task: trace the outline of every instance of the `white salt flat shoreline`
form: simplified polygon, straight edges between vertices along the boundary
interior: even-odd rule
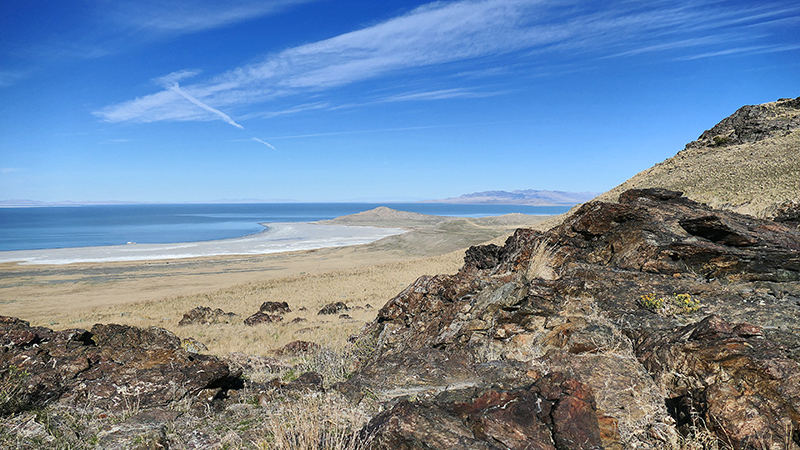
[[[301,222],[299,223],[275,223],[263,224],[269,228],[262,232],[238,238],[209,241],[162,244],[135,244],[107,246],[33,250],[7,251],[0,252],[0,263],[17,262],[22,264],[57,265],[76,263],[91,263],[158,260],[233,255],[255,255],[355,245],[370,243],[386,237],[405,233],[407,230],[396,228],[383,228],[360,226],[328,225]]]

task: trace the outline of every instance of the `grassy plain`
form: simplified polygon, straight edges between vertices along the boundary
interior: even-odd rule
[[[95,323],[113,323],[167,328],[182,338],[191,337],[206,345],[211,353],[220,355],[232,352],[264,355],[288,342],[299,339],[317,342],[332,348],[342,347],[348,336],[373,319],[381,306],[420,276],[426,274],[455,273],[462,264],[464,251],[467,247],[492,240],[501,241],[518,227],[544,226],[555,220],[548,216],[529,216],[518,214],[486,218],[448,218],[400,212],[383,208],[330,221],[339,224],[403,227],[411,231],[365,245],[256,256],[197,258],[165,261],[76,264],[57,266],[0,264],[0,314],[18,317],[37,325],[55,329],[88,328]],[[240,316],[235,324],[177,326],[184,313],[197,306],[217,307]],[[278,324],[245,326],[240,321],[257,311],[264,301],[287,301],[292,309]],[[323,306],[336,301],[343,301],[350,307],[349,318],[316,314]]]

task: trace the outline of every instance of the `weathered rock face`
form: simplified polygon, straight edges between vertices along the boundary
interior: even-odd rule
[[[380,448],[405,449],[538,449],[542,450],[603,449],[603,436],[599,418],[605,418],[597,411],[593,394],[588,387],[560,373],[554,373],[525,388],[509,391],[490,390],[476,395],[474,391],[446,392],[429,401],[414,402],[402,401],[389,410],[379,415],[361,432],[375,437],[373,444]]]
[[[764,339],[761,328],[746,323],[734,324],[712,315],[699,322],[665,334],[640,334],[635,350],[643,364],[674,395],[668,400],[679,425],[697,426],[700,419],[717,434],[724,437],[736,448],[771,448],[782,439],[800,439],[797,433],[800,416],[800,365],[797,361],[787,358],[781,348],[771,341]]]
[[[559,226],[545,233],[519,229],[504,245],[470,248],[459,274],[422,277],[386,304],[364,334],[378,341],[376,349],[349,381],[337,388],[354,399],[368,391],[391,403],[423,397],[433,398],[455,389],[473,389],[477,392],[514,392],[540,382],[544,373],[565,372],[594,393],[596,408],[610,432],[604,434],[603,448],[669,448],[677,445],[676,427],[688,433],[687,416],[704,425],[722,441],[738,449],[800,447],[800,404],[798,394],[800,341],[800,232],[783,224],[711,209],[682,197],[680,193],[655,189],[626,191],[617,203],[589,202]],[[402,403],[373,421],[373,428],[381,431],[380,448],[433,448],[466,441],[465,448],[525,448],[484,439],[454,407],[438,401]],[[435,423],[452,424],[454,434],[422,447],[418,429]],[[434,410],[443,412],[443,419],[431,419]],[[537,270],[544,260],[550,271]],[[536,273],[552,274],[545,279],[536,277]]]
[[[167,330],[154,327],[143,329],[129,326],[97,324],[89,331],[79,329],[56,331],[41,327],[30,327],[28,322],[2,315],[0,319],[0,376],[7,377],[13,373],[24,374],[20,379],[20,404],[34,406],[54,401],[81,406],[90,406],[112,410],[165,406],[194,395],[205,389],[219,388],[225,384],[229,366],[215,357],[190,353],[181,348],[181,340]]]

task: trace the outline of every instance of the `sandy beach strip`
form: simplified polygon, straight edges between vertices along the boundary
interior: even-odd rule
[[[263,224],[267,228],[262,232],[238,238],[196,242],[161,244],[140,244],[52,249],[8,251],[0,252],[0,263],[17,262],[21,264],[54,265],[81,263],[97,263],[131,261],[145,261],[235,255],[257,255],[367,244],[388,237],[402,234],[408,231],[398,228],[382,228],[366,226],[331,225],[302,222],[292,223],[287,222]]]

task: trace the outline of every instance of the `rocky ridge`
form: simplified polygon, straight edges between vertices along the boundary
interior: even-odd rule
[[[710,208],[670,191],[654,189],[625,191],[617,203],[589,202],[559,226],[545,233],[520,229],[502,246],[472,247],[459,274],[423,277],[385,305],[363,336],[377,341],[375,352],[339,390],[356,401],[364,395],[376,395],[390,407],[369,424],[381,448],[443,448],[452,441],[465,448],[677,448],[678,442],[703,430],[734,449],[800,448],[800,435],[800,233],[782,224]],[[549,415],[541,416],[542,401],[570,398],[569,390],[542,397],[540,384],[553,377],[588,393],[581,399],[579,428],[593,431],[579,442],[558,434],[570,425],[557,423],[560,400],[548,404]],[[520,422],[512,410],[499,415],[488,404],[507,404],[511,398],[519,408],[535,408],[542,425],[526,424],[541,431],[515,431],[518,441],[509,441],[503,433]],[[669,311],[647,299],[685,302]],[[540,258],[546,258],[550,271],[535,270]]]
[[[787,209],[797,216],[800,187],[800,97],[756,105],[744,106],[702,134],[674,156],[641,172],[619,186],[599,196],[597,200],[614,201],[625,190],[657,187],[681,191],[691,199],[715,207],[766,218],[780,217]]]

